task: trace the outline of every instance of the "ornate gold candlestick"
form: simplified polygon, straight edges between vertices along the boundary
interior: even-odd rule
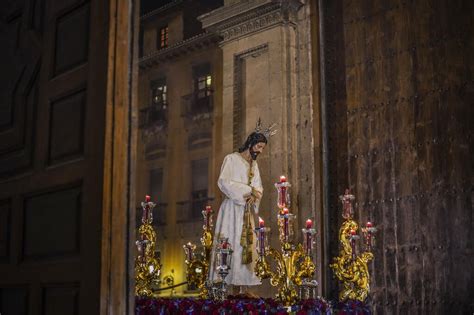
[[[212,225],[213,227],[212,216],[213,212],[211,206],[206,206],[206,209],[202,211],[204,219],[203,234],[200,240],[203,247],[203,251],[199,255],[195,255],[196,244],[188,243],[183,246],[186,257],[185,262],[187,266],[187,282],[194,285],[200,290],[200,298],[206,298],[210,295],[206,284],[208,276],[210,260],[210,256],[212,248]]]
[[[135,288],[135,296],[153,297],[153,292],[150,285],[159,283],[159,278],[161,270],[161,265],[159,259],[155,258],[156,236],[155,232],[151,224],[153,220],[152,211],[155,205],[156,204],[150,201],[150,196],[146,196],[146,201],[142,203],[143,212],[142,217],[142,223],[139,230],[140,239],[136,241],[139,254],[135,261],[135,279],[136,283]]]
[[[315,270],[315,266],[311,258],[313,246],[313,237],[316,231],[310,225],[307,225],[307,229],[303,229],[305,240],[305,244],[304,249],[301,244],[294,245],[292,241],[293,234],[293,222],[295,215],[290,213],[288,208],[289,194],[288,189],[290,186],[283,175],[275,185],[278,191],[278,205],[280,209],[278,217],[279,234],[282,248],[281,252],[268,246],[268,233],[270,229],[264,227],[264,221],[260,219],[259,224],[259,228],[254,229],[257,235],[257,251],[259,256],[255,266],[255,273],[261,279],[270,279],[271,286],[278,286],[279,290],[276,298],[286,306],[293,305],[297,300],[297,286],[301,285],[304,279],[311,278],[314,274]],[[273,259],[276,263],[276,272],[270,271],[270,265],[267,260],[267,257]]]
[[[339,294],[339,298],[341,301],[349,299],[353,299],[361,301],[365,301],[370,291],[370,275],[368,269],[368,262],[373,259],[373,253],[371,252],[374,240],[374,233],[378,230],[368,221],[366,227],[362,229],[365,241],[366,251],[358,255],[356,252],[356,242],[359,237],[357,234],[358,224],[352,220],[353,214],[352,201],[356,198],[350,194],[347,188],[345,194],[339,197],[343,205],[343,218],[345,219],[339,231],[339,238],[341,246],[339,256],[333,258],[333,264],[330,265],[334,272],[336,277],[342,282],[342,288]]]

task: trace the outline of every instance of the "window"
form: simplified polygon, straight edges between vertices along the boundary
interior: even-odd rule
[[[212,83],[212,79],[210,65],[206,63],[207,64],[203,64],[193,67],[193,76],[195,83],[194,82],[195,94],[196,98],[199,99],[205,98],[211,95],[212,93],[211,87]]]
[[[197,78],[197,98],[203,98],[211,95],[211,88],[212,78],[210,74],[206,74]]]
[[[157,47],[159,49],[166,48],[168,45],[168,26],[163,26],[165,27],[160,28],[158,32]]]
[[[191,219],[197,219],[202,217],[201,213],[207,204],[208,200],[208,158],[204,159],[191,161],[192,177],[191,207]]]
[[[152,105],[159,107],[161,108],[159,109],[166,109],[167,105],[167,90],[166,79],[160,79],[162,80],[153,81],[151,86],[152,92]]]

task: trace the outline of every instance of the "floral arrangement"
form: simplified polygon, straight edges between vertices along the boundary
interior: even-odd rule
[[[253,315],[262,314],[274,314],[281,315],[286,314],[309,315],[331,314],[329,303],[322,299],[303,300],[294,305],[290,308],[283,306],[273,299],[229,297],[227,300],[220,301],[185,298],[176,299],[164,298],[155,299],[141,298],[137,298],[136,303],[136,315],[154,315],[177,314],[204,315],[210,314],[214,315],[241,314]]]
[[[370,315],[371,313],[371,309],[369,304],[367,303],[362,302],[358,300],[347,300],[345,301],[340,301],[335,303],[333,307],[333,312],[334,314],[343,315],[349,315],[347,314],[356,315]]]

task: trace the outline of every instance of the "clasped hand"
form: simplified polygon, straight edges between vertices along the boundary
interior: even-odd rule
[[[252,190],[251,194],[246,196],[246,202],[250,204],[254,204],[259,200],[262,198],[262,193],[254,188],[252,186]]]

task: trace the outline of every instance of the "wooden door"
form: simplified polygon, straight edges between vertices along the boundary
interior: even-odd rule
[[[106,105],[114,90],[109,88],[112,77],[108,71],[115,65],[115,55],[110,56],[109,25],[109,1],[95,0],[8,0],[0,4],[0,257],[0,311],[1,315],[20,314],[39,315],[98,314],[101,306],[101,292],[107,294],[109,282],[100,280],[110,278],[111,268],[109,258],[106,267],[101,267],[104,244],[109,244],[111,240],[103,241],[102,234],[110,233],[110,224],[105,232],[102,227],[104,196],[104,162],[110,166],[110,161],[104,158],[106,135],[106,127],[113,124],[106,121]],[[128,277],[119,273],[118,280]]]
[[[473,291],[472,210],[472,127],[474,86],[473,75],[474,34],[472,24],[474,11],[473,2],[468,0],[404,1],[319,1],[322,19],[323,84],[327,130],[327,188],[328,246],[331,256],[337,255],[338,246],[337,231],[341,220],[338,196],[348,186],[356,196],[356,219],[362,223],[372,219],[379,227],[374,261],[371,265],[373,304],[377,314],[466,314],[472,312]],[[332,282],[330,295],[335,298],[337,286]]]

